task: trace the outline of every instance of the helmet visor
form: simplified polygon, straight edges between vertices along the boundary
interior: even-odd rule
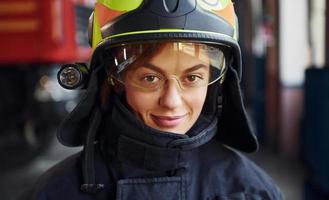
[[[209,85],[223,78],[226,70],[225,59],[223,48],[209,44],[185,42],[160,42],[152,43],[127,44],[109,48],[108,72],[111,78],[124,84],[129,84],[145,91],[155,91],[163,87],[169,80],[175,80],[181,89],[186,90]]]

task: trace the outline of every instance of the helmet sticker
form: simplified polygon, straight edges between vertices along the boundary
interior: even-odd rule
[[[200,6],[203,8],[212,12],[226,21],[235,29],[235,33],[237,31],[236,29],[237,24],[236,22],[234,9],[233,4],[231,0],[197,0]]]
[[[102,27],[107,23],[111,21],[117,17],[125,13],[124,11],[119,11],[111,9],[107,7],[100,3],[97,3],[95,7],[95,9],[96,17],[97,17],[99,21],[100,27]]]
[[[221,10],[223,9],[229,4],[230,0],[198,0],[198,2],[201,6],[202,7],[208,10]]]

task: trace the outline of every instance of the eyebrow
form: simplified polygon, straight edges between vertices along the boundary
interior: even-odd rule
[[[186,73],[192,72],[197,70],[201,68],[207,68],[209,67],[203,64],[198,64],[194,66],[183,71]]]
[[[165,74],[165,72],[160,68],[155,65],[154,65],[150,63],[145,63],[143,66],[143,67],[151,69],[158,72],[162,74]],[[184,73],[187,73],[195,71],[201,68],[205,68],[209,67],[203,64],[198,64],[196,65],[191,67],[185,70],[184,69]]]

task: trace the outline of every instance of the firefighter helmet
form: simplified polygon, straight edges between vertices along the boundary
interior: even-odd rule
[[[215,44],[227,46],[231,48],[234,55],[234,66],[240,77],[241,75],[241,56],[239,46],[237,42],[238,38],[238,24],[232,0],[165,0],[161,1],[143,0],[98,0],[93,13],[90,18],[89,25],[89,40],[90,44],[94,49],[106,47],[124,43],[166,40],[181,40]]]
[[[97,105],[99,101],[100,91],[100,85],[107,76],[104,70],[108,53],[108,49],[122,45],[145,43],[146,41],[195,42],[229,49],[226,60],[227,70],[222,88],[223,97],[222,112],[220,119],[219,132],[218,137],[222,143],[246,152],[251,152],[257,150],[258,144],[251,127],[243,104],[239,82],[241,78],[241,54],[238,42],[238,24],[232,0],[111,0],[97,0],[94,11],[89,20],[89,35],[90,43],[94,50],[90,66],[87,90],[84,97],[75,109],[61,124],[57,135],[60,141],[67,146],[75,146],[82,145],[86,135],[93,135],[95,130],[90,129],[98,126],[100,116]],[[221,99],[221,96],[215,96],[215,99]],[[94,137],[87,136],[89,139]]]

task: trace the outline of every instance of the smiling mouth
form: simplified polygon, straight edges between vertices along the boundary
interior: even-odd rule
[[[163,116],[151,115],[152,118],[156,125],[160,127],[168,128],[172,128],[177,126],[182,123],[187,114],[183,115],[175,116]]]

